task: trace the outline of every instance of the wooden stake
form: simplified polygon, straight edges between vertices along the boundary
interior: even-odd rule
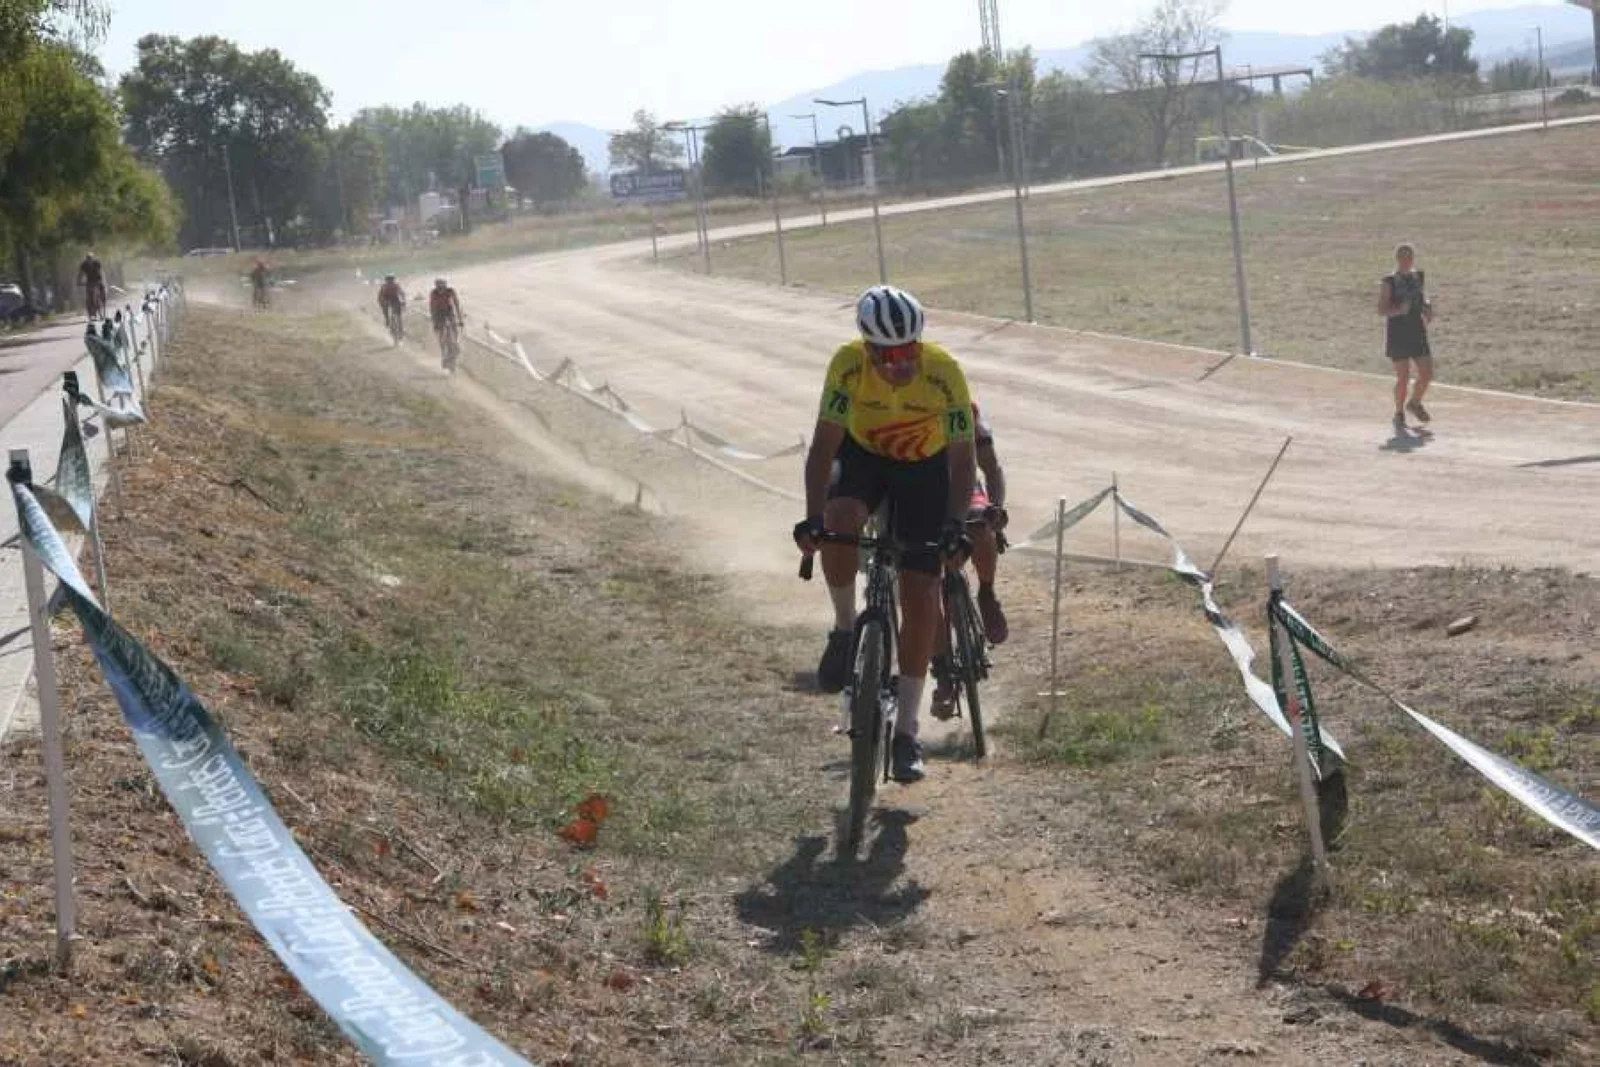
[[[66,774],[61,734],[58,687],[42,563],[25,537],[20,537],[28,604],[46,781],[55,883],[56,939],[56,967],[63,973],[69,972],[76,919]],[[32,479],[28,449],[11,450],[10,462],[12,474],[27,485]]]
[[[1042,740],[1058,707],[1061,694],[1059,684],[1059,657],[1060,609],[1063,563],[1064,522],[1067,505],[1067,497],[1058,498],[1056,528],[1051,641],[1050,692],[1050,704],[1041,723],[1038,736]]]

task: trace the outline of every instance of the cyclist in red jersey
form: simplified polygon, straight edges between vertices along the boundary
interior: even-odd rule
[[[995,591],[1001,534],[1008,522],[1008,515],[1004,507],[1006,492],[1005,475],[997,456],[992,428],[974,402],[975,456],[980,477],[974,484],[968,513],[969,535],[972,545],[971,559],[979,582],[977,601],[986,637],[992,646],[1004,643],[1008,636],[1008,623]],[[945,681],[950,672],[936,669],[933,674],[939,679],[932,697],[930,712],[936,719],[947,720],[954,715],[956,696],[954,688]],[[941,627],[941,646],[948,641],[948,628]],[[946,656],[949,650],[942,648],[938,656]]]

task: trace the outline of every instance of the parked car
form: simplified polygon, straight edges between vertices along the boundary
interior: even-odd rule
[[[37,311],[26,298],[20,286],[10,283],[0,283],[0,321],[10,325],[16,325],[30,321],[38,315]]]

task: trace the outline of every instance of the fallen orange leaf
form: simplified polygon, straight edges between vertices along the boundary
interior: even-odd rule
[[[470,912],[477,912],[479,908],[477,903],[473,896],[468,892],[464,890],[457,893],[454,898],[454,903],[460,910]]]
[[[374,843],[375,854],[380,858],[389,855],[391,848],[390,841],[386,838],[377,838]]]
[[[1377,1001],[1383,999],[1387,991],[1383,983],[1377,979],[1369,982],[1358,991],[1357,996],[1360,1001]]]
[[[632,988],[636,983],[636,978],[629,972],[620,968],[613,971],[605,980],[604,984],[609,988],[619,991],[626,991]]]
[[[605,821],[610,813],[610,802],[606,797],[600,794],[592,794],[577,806],[577,812],[578,819],[586,819],[597,824]]]
[[[596,843],[598,834],[598,823],[581,817],[559,830],[559,836],[563,839],[576,846],[586,848],[591,847]]]

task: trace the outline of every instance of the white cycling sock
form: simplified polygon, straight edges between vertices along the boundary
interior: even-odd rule
[[[902,674],[898,679],[897,697],[898,701],[898,708],[895,731],[897,735],[907,736],[914,739],[918,736],[920,720],[920,706],[927,679],[926,675],[911,677]]]
[[[853,579],[847,586],[829,586],[829,594],[835,610],[835,629],[848,631],[853,628],[856,611],[856,584]]]

